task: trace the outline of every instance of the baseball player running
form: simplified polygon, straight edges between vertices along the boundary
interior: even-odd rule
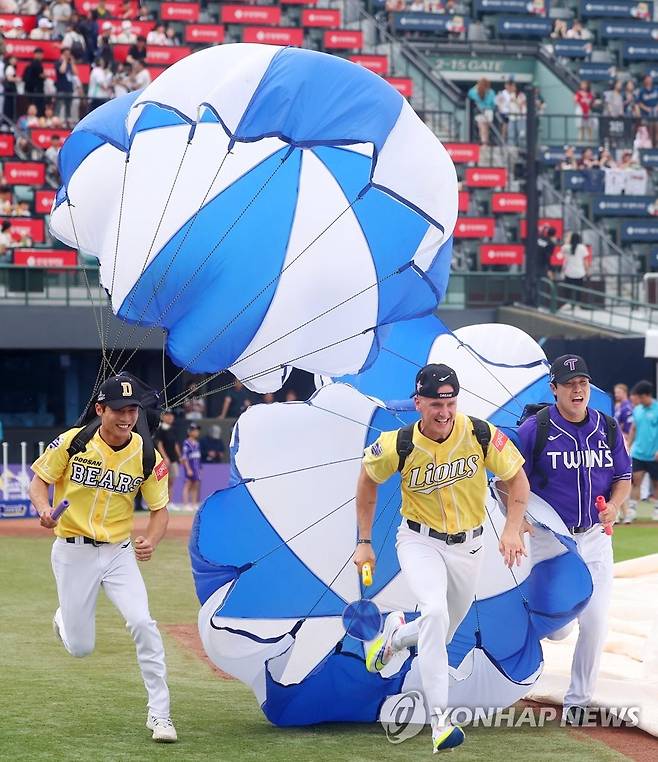
[[[148,696],[147,726],[156,742],[176,742],[177,734],[170,717],[170,704],[163,643],[156,624],[150,614],[146,589],[136,561],[148,561],[166,531],[168,492],[167,468],[157,452],[153,473],[143,481],[142,438],[133,430],[141,404],[134,395],[132,384],[124,378],[114,377],[102,384],[94,407],[102,422],[83,452],[70,456],[67,450],[79,428],[70,429],[55,439],[33,465],[34,476],[30,488],[30,498],[40,516],[41,526],[53,529],[56,536],[51,555],[59,602],[53,621],[54,631],[70,655],[82,657],[92,653],[95,643],[95,607],[100,586],[121,613],[135,642],[138,661]],[[133,546],[130,539],[133,522],[133,500],[139,487],[151,511],[146,534],[136,538]],[[67,499],[71,506],[56,521],[52,516],[53,509],[49,500],[49,485],[54,485],[54,506]]]
[[[562,355],[554,361],[550,370],[551,389],[556,403],[545,409],[548,427],[543,451],[537,454],[535,444],[538,437],[538,414],[530,417],[518,428],[520,448],[525,458],[525,468],[533,491],[553,507],[563,520],[592,576],[593,592],[588,604],[578,617],[579,633],[573,657],[570,685],[564,697],[564,717],[569,724],[580,724],[587,719],[586,709],[591,700],[598,672],[600,657],[607,630],[607,619],[613,579],[613,557],[611,537],[604,530],[603,524],[613,524],[619,508],[630,494],[631,461],[622,437],[613,420],[588,407],[591,377],[584,359],[576,355]],[[549,636],[555,640],[564,638],[574,626],[570,624]],[[607,504],[600,514],[596,506],[596,496],[603,496]]]
[[[529,485],[522,467],[524,460],[509,438],[488,423],[472,419],[456,410],[460,385],[455,371],[444,364],[430,364],[417,373],[414,400],[421,419],[413,428],[410,452],[401,466],[398,431],[385,432],[365,451],[356,494],[358,537],[354,561],[360,571],[366,561],[374,567],[375,557],[370,541],[378,486],[401,469],[402,518],[396,544],[400,567],[420,609],[420,617],[407,624],[402,611],[388,614],[382,636],[373,643],[365,659],[368,671],[381,671],[396,651],[417,645],[422,686],[429,705],[434,753],[460,745],[464,740],[462,728],[439,724],[438,714],[448,707],[448,657],[446,648],[474,599],[482,557],[481,546],[487,489],[487,469],[503,480],[510,495],[507,520],[500,541],[500,550],[507,565],[519,564],[525,552],[521,527],[529,495]]]

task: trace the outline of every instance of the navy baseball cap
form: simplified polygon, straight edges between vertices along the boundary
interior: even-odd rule
[[[565,383],[573,378],[581,376],[591,380],[591,376],[586,363],[582,357],[574,354],[561,355],[553,361],[550,370],[550,383],[557,384]]]
[[[129,406],[137,406],[142,407],[142,403],[138,396],[136,396],[138,391],[132,381],[127,376],[115,376],[107,379],[100,387],[96,400],[99,403],[107,405],[112,409],[117,410]]]
[[[195,423],[190,423],[187,428],[188,428],[188,431],[195,430],[201,430],[201,426],[199,424]]]
[[[453,398],[458,395],[460,388],[456,372],[451,368],[444,364],[428,364],[417,373],[415,383],[415,390],[411,396],[419,396],[433,398]],[[453,392],[439,392],[438,389],[445,385],[449,385],[453,387]]]

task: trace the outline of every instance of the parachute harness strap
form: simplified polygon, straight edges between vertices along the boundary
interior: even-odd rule
[[[176,186],[191,143],[191,137],[186,143],[185,148],[182,155],[172,184],[145,258],[141,267],[140,276],[144,273],[150,258]],[[126,323],[122,322],[120,329],[115,337],[112,348],[110,351],[110,358],[116,349],[123,334]],[[138,322],[133,324],[125,344],[130,343],[140,322],[144,315],[142,314]],[[135,294],[135,290],[132,288],[126,312],[129,314],[134,302]],[[117,367],[125,350],[121,348],[116,360]]]
[[[203,268],[208,261],[222,244],[272,180],[290,155],[289,151],[279,162],[277,166],[256,192],[239,214],[222,235],[218,241],[197,266],[193,272],[160,314],[155,324],[151,326],[130,356],[124,366],[130,361],[156,326],[162,321]],[[174,256],[168,264],[149,300],[147,307],[153,300],[158,289],[164,280],[175,259],[178,255],[195,221],[204,205],[206,200],[225,161],[230,152],[227,152],[201,204],[178,246]],[[187,363],[169,383],[175,382],[185,371],[191,363]],[[231,322],[237,320],[238,314]],[[258,298],[259,294],[250,304]],[[190,362],[194,362],[195,358]]]

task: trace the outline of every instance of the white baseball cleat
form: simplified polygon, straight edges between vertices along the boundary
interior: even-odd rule
[[[371,646],[366,656],[366,667],[369,672],[378,672],[382,670],[391,658],[394,652],[392,645],[392,641],[396,631],[405,623],[404,613],[400,611],[393,611],[386,618],[382,635],[375,640]]]
[[[157,718],[149,713],[147,720],[146,726],[152,733],[152,739],[157,742],[172,743],[177,741],[177,734],[174,725],[170,718]]]

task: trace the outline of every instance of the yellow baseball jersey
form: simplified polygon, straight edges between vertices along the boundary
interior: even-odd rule
[[[487,469],[503,480],[511,478],[521,469],[524,462],[522,455],[506,435],[490,424],[491,440],[485,461],[482,448],[473,431],[473,425],[466,414],[457,413],[453,430],[446,441],[440,443],[425,437],[420,431],[417,423],[413,430],[413,450],[406,460],[401,475],[402,513],[404,517],[429,526],[438,531],[451,534],[475,528],[484,522],[487,493]],[[368,476],[376,483],[382,483],[398,471],[399,458],[396,448],[397,430],[385,432],[365,451],[362,463]]]
[[[128,445],[116,451],[105,442],[97,431],[88,443],[85,451],[70,458],[66,451],[79,428],[73,428],[62,434],[54,440],[32,466],[32,470],[45,482],[54,485],[53,508],[65,498],[71,503],[60,518],[54,531],[58,537],[86,536],[99,541],[117,543],[129,537],[133,527],[134,496],[140,486],[144,500],[152,511],[161,509],[168,504],[168,468],[157,451],[154,470],[147,480],[143,482],[142,451],[142,438],[134,432]]]

